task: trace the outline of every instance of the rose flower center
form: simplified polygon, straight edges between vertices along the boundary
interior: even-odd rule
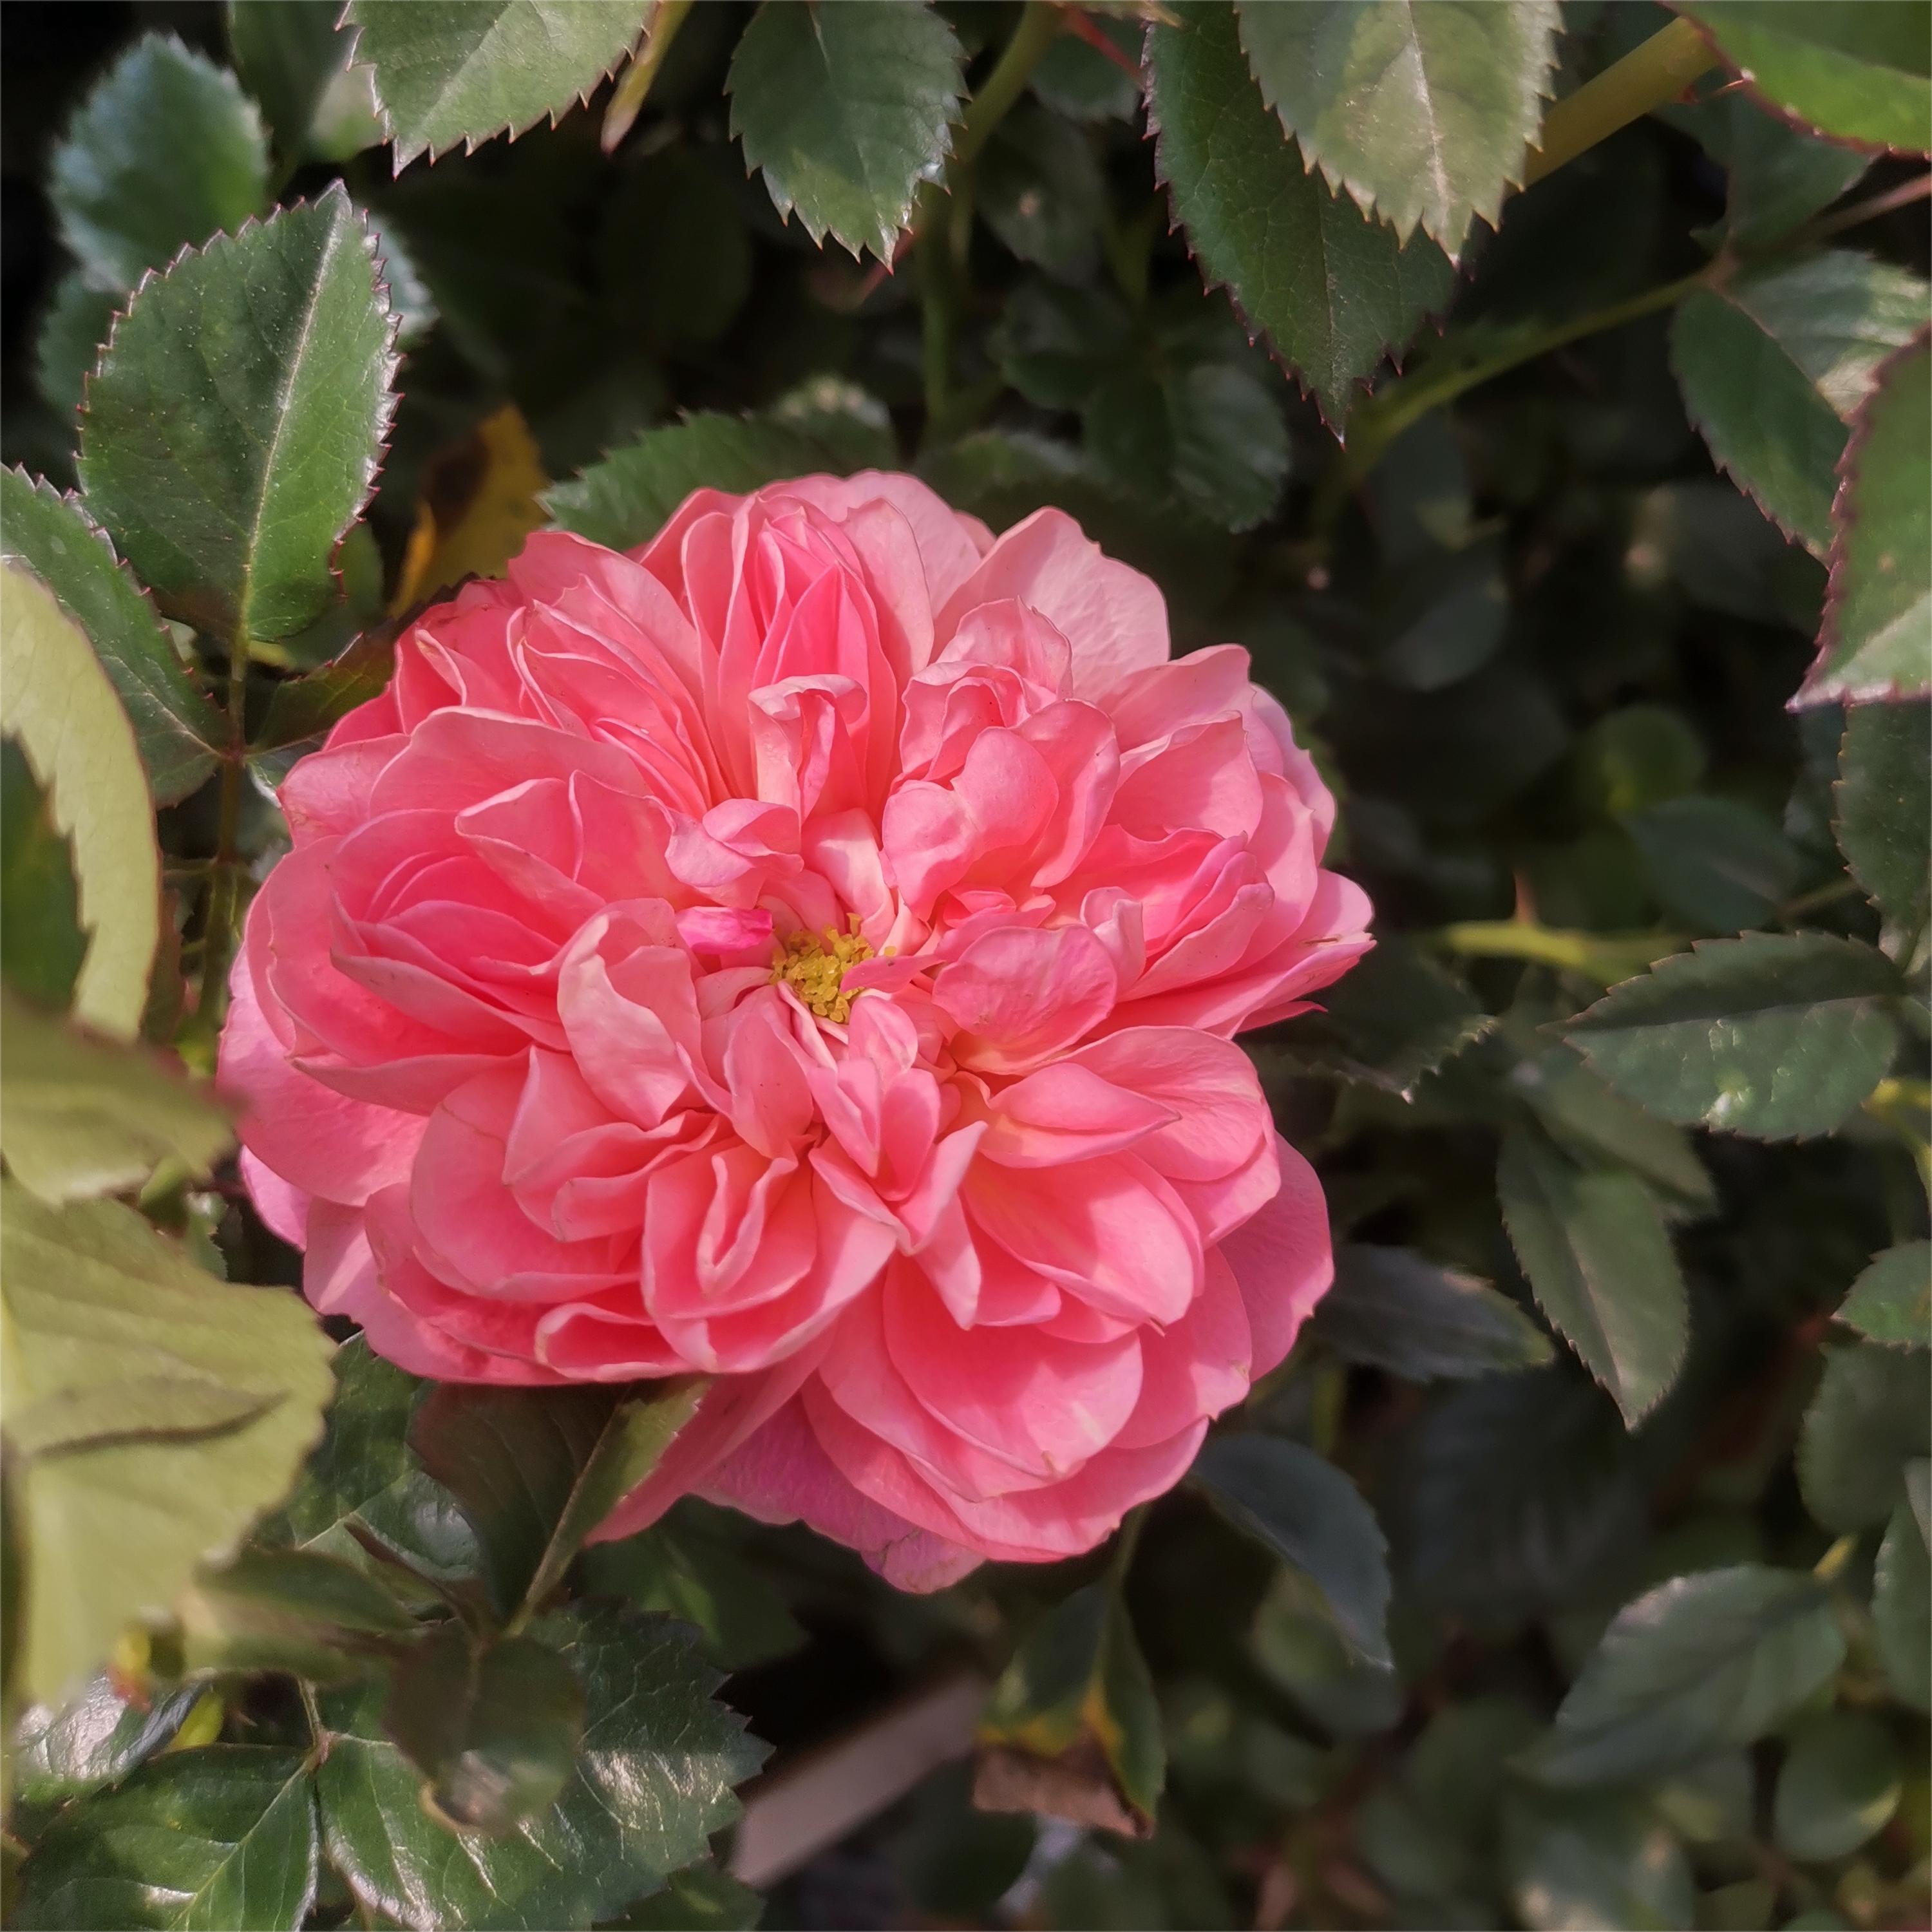
[[[872,946],[857,932],[858,918],[852,917],[853,930],[842,935],[828,928],[822,934],[802,930],[775,946],[771,983],[790,985],[801,1003],[820,1017],[842,1024],[848,1021],[854,995],[843,990],[844,974],[848,968],[874,956]]]

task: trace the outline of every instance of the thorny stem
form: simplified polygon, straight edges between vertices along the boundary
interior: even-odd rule
[[[1547,928],[1527,920],[1465,922],[1446,927],[1436,934],[1436,941],[1449,951],[1466,956],[1510,958],[1578,972],[1607,986],[1641,970],[1657,959],[1681,950],[1685,941],[1678,935],[1666,932],[1612,934]]]
[[[1592,80],[1550,108],[1526,165],[1524,186],[1532,184],[1630,123],[1678,97],[1694,82],[1718,64],[1717,56],[1690,20],[1676,19]]]

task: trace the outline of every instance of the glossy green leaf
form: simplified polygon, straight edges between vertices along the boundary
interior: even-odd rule
[[[38,580],[11,563],[0,564],[0,728],[17,740],[51,808],[53,827],[70,840],[81,923],[88,941],[74,990],[74,1012],[82,1022],[112,1038],[132,1039],[140,1026],[159,934],[160,878],[148,788],[133,730],[86,637]]]
[[[1929,1554],[1922,1520],[1908,1502],[1900,1502],[1894,1509],[1877,1554],[1871,1610],[1875,1634],[1892,1688],[1902,1700],[1921,1712],[1932,1710],[1932,1554]]]
[[[1917,697],[1932,687],[1924,642],[1932,617],[1932,463],[1922,430],[1932,401],[1932,334],[1922,333],[1880,370],[1877,386],[1858,411],[1844,458],[1842,488],[1834,508],[1830,583],[1819,655],[1798,693],[1798,703]]]
[[[352,0],[344,20],[355,32],[355,58],[374,70],[376,94],[398,172],[418,154],[438,155],[461,143],[468,149],[501,132],[516,135],[548,116],[554,122],[589,94],[634,46],[648,19],[648,0]]]
[[[1088,1586],[1059,1604],[1029,1635],[996,1684],[981,1721],[974,1802],[982,1810],[1034,1810],[1142,1838],[1150,1834],[1166,1774],[1166,1752],[1153,1682],[1119,1593],[1105,1582]]]
[[[292,1932],[303,1924],[315,1895],[320,1860],[314,1798],[307,1759],[296,1750],[224,1744],[164,1756],[143,1766],[115,1789],[80,1801],[59,1814],[37,1845],[22,1873],[20,1907],[23,1923],[49,1928],[250,1928],[250,1932]]]
[[[188,671],[150,601],[77,498],[62,497],[47,484],[10,468],[0,470],[0,552],[50,589],[90,642],[131,722],[156,802],[167,805],[183,798],[206,779],[231,734],[227,721]]]
[[[624,1932],[749,1932],[758,1924],[765,1906],[762,1898],[718,1864],[701,1862],[672,1875],[662,1890],[650,1895],[604,1925]]]
[[[91,1037],[7,993],[0,993],[0,1149],[15,1180],[50,1204],[124,1190],[145,1180],[163,1159],[178,1160],[188,1174],[205,1176],[232,1139],[227,1114],[208,1091],[198,1091],[181,1075],[140,1048]]]
[[[1475,1276],[1435,1263],[1406,1248],[1350,1244],[1336,1250],[1334,1285],[1318,1305],[1308,1333],[1347,1361],[1371,1364],[1412,1382],[1460,1379],[1546,1365],[1554,1357],[1550,1338],[1508,1297]]]
[[[1797,1451],[1798,1480],[1807,1506],[1818,1522],[1834,1532],[1856,1531],[1884,1522],[1902,1496],[1905,1466],[1910,1460],[1927,1456],[1932,1422],[1927,1408],[1928,1358],[1923,1350],[1905,1351],[1863,1342],[1827,1352],[1822,1379],[1805,1413]]]
[[[169,1743],[204,1691],[200,1684],[187,1684],[160,1697],[130,1701],[105,1673],[91,1680],[75,1696],[58,1708],[34,1706],[22,1715],[15,1732],[10,1764],[10,1790],[28,1802],[58,1802],[122,1778]]]
[[[1434,957],[1397,938],[1384,938],[1339,982],[1322,991],[1319,1010],[1294,1018],[1276,1035],[1280,1050],[1291,1062],[1408,1098],[1426,1076],[1494,1029],[1495,1017],[1486,1012],[1466,985]]]
[[[358,1335],[336,1348],[332,1360],[334,1388],[323,1438],[281,1506],[257,1528],[255,1541],[270,1548],[290,1547],[352,1562],[362,1560],[364,1537],[428,1577],[447,1582],[476,1573],[479,1558],[476,1540],[452,1498],[420,1467],[406,1448],[406,1430],[427,1386],[374,1353]]]
[[[230,47],[239,78],[266,114],[285,166],[308,159],[339,162],[386,138],[374,97],[370,69],[350,64],[352,36],[339,22],[342,10],[337,0],[228,0],[227,26]]]
[[[1559,1707],[1552,1731],[1535,1751],[1534,1770],[1545,1782],[1564,1786],[1616,1783],[1694,1763],[1725,1747],[1750,1744],[1774,1729],[1839,1667],[1846,1648],[1824,1586],[1808,1574],[1747,1564],[1677,1576],[1648,1592],[1619,1611]]]
[[[383,1714],[384,1727],[424,1775],[424,1804],[452,1827],[500,1836],[554,1804],[569,1779],[582,1733],[584,1698],[571,1668],[558,1652],[527,1636],[477,1640],[453,1622],[433,1634],[400,1661],[392,1679]]]
[[[1522,1923],[1534,1932],[1574,1932],[1594,1927],[1646,1928],[1648,1932],[1688,1932],[1695,1923],[1696,1894],[1688,1861],[1667,1826],[1637,1796],[1625,1794],[1565,1796],[1510,1796],[1504,1812],[1504,1866],[1510,1898]]]
[[[111,295],[129,290],[147,269],[164,268],[184,246],[197,246],[262,213],[268,200],[268,158],[260,116],[232,75],[170,35],[150,34],[133,44],[87,96],[49,160],[49,190],[65,241],[93,286]]]
[[[78,466],[88,507],[165,608],[219,634],[274,639],[302,629],[333,600],[333,553],[368,496],[392,410],[392,320],[378,289],[370,230],[338,185],[183,260],[140,290],[118,326],[91,386]]]
[[[1516,4],[1377,4],[1375,0],[1306,0],[1292,6],[1238,0],[1242,44],[1262,92],[1288,134],[1329,180],[1406,238],[1418,224],[1451,253],[1460,250],[1474,218],[1495,224],[1508,189],[1521,182],[1528,146],[1540,126],[1555,56],[1559,15],[1553,0],[1516,0]]]
[[[1628,1172],[1580,1168],[1540,1134],[1519,1128],[1505,1136],[1497,1177],[1503,1212],[1512,1243],[1540,1306],[1634,1424],[1658,1402],[1675,1381],[1688,1347],[1689,1312],[1684,1282],[1655,1199],[1641,1180]]]
[[[1827,136],[1862,146],[1924,153],[1932,144],[1932,36],[1921,9],[1872,0],[1678,0],[1678,10],[1696,22],[1718,53],[1772,110],[1804,121]]]
[[[1156,168],[1206,280],[1228,288],[1250,329],[1259,330],[1318,400],[1330,424],[1341,423],[1358,390],[1391,350],[1399,355],[1426,316],[1448,303],[1454,272],[1439,248],[1421,236],[1402,246],[1394,230],[1330,190],[1282,133],[1246,66],[1232,8],[1220,0],[1183,0],[1171,9],[1179,24],[1157,26],[1149,32],[1147,76],[1149,124],[1157,130]]]
[[[1312,1450],[1285,1438],[1251,1432],[1215,1437],[1202,1447],[1192,1473],[1217,1508],[1229,1521],[1309,1577],[1318,1587],[1345,1640],[1364,1661],[1392,1669],[1386,1627],[1390,1592],[1386,1542],[1372,1511],[1347,1476]]]
[[[950,148],[950,128],[961,94],[962,50],[950,24],[926,0],[888,0],[862,6],[802,7],[776,0],[760,6],[739,40],[728,78],[733,134],[742,142],[747,166],[762,170],[776,207],[784,216],[795,211],[814,244],[830,234],[856,256],[865,248],[889,263],[920,182],[938,178]]]
[[[544,1390],[440,1387],[432,1391],[412,1423],[410,1442],[425,1468],[454,1496],[484,1551],[485,1576],[498,1612],[507,1617],[526,1601],[536,1605],[555,1587],[587,1534],[646,1474],[694,1408],[702,1383],[662,1384],[650,1395],[622,1401],[610,1388],[584,1387]]]
[[[332,1694],[322,1705],[331,1748],[316,1776],[328,1854],[364,1910],[418,1932],[439,1928],[538,1928],[586,1924],[614,1913],[704,1853],[709,1835],[731,1822],[739,1810],[730,1789],[756,1770],[763,1752],[744,1735],[742,1720],[710,1699],[716,1676],[699,1660],[689,1633],[617,1604],[583,1604],[537,1622],[530,1635],[562,1652],[584,1691],[584,1745],[561,1797],[506,1838],[457,1837],[422,1808],[419,1774],[380,1729],[381,1690]]]
[[[1837,1318],[1875,1342],[1920,1348],[1932,1347],[1932,1244],[1921,1240],[1900,1244],[1876,1256],[1856,1281],[1837,1312]]]
[[[1665,1118],[1773,1140],[1828,1132],[1844,1122],[1888,1068],[1898,1035],[1886,1004],[1900,988],[1893,968],[1876,950],[1822,934],[1809,932],[1710,941],[1660,962],[1648,975],[1624,982],[1568,1026],[1567,1036],[1606,1079],[1634,1101]]]
[[[329,1393],[326,1340],[308,1309],[285,1292],[230,1286],[201,1272],[130,1209],[105,1201],[50,1209],[10,1184],[4,1192],[5,1403],[10,1435],[45,1443],[14,1474],[29,1553],[23,1672],[29,1694],[47,1700],[62,1696],[106,1657],[122,1625],[137,1612],[165,1610],[198,1559],[229,1550],[248,1523],[285,1490],[321,1430],[321,1412]]]
[[[386,688],[394,670],[395,628],[385,624],[362,634],[340,656],[301,676],[285,680],[274,687],[260,731],[250,746],[250,757],[268,754],[319,737],[351,710],[376,697]]]
[[[1832,250],[1745,272],[1726,280],[1721,290],[1695,290],[1678,304],[1672,326],[1672,356],[1688,411],[1720,465],[1780,526],[1822,556],[1831,541],[1836,466],[1846,449],[1847,429],[1884,361],[1924,325],[1926,286],[1916,276],[1848,250]]]
[[[1721,934],[1772,923],[1782,904],[1793,896],[1804,872],[1804,856],[1768,816],[1730,799],[1693,796],[1666,801],[1631,815],[1624,824],[1641,854],[1652,889],[1668,916],[1694,931]]]
[[[52,1011],[68,1007],[86,950],[70,842],[54,823],[50,802],[16,741],[0,738],[0,975],[7,986]],[[4,1114],[0,1114],[0,1136],[4,1133]]]
[[[743,493],[789,476],[828,466],[826,449],[811,433],[759,418],[735,418],[706,412],[665,428],[651,430],[568,482],[551,486],[542,499],[556,524],[611,548],[630,548],[648,541],[692,490],[701,487]]]
[[[1793,1729],[1779,1774],[1774,1803],[1777,1843],[1790,1856],[1802,1862],[1828,1862],[1848,1856],[1883,1828],[1899,1804],[1902,1766],[1888,1727],[1868,1712],[1840,1709],[1809,1719]]]
[[[1883,916],[1885,950],[1903,964],[1909,964],[1932,921],[1932,706],[1922,701],[1854,705],[1847,711],[1840,753],[1834,830],[1852,874]]]

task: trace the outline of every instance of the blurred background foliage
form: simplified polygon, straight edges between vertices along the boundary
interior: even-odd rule
[[[664,1],[644,54],[618,5],[585,108],[539,120],[496,98],[406,93],[410,34],[457,9],[362,8],[367,57],[400,37],[380,102],[332,4],[36,5],[8,0],[3,144],[4,456],[60,489],[76,483],[76,409],[112,316],[184,246],[340,182],[374,223],[403,360],[377,488],[313,608],[248,640],[229,688],[246,748],[184,753],[177,785],[149,766],[168,915],[143,1028],[208,1067],[218,981],[251,882],[285,839],[272,786],[290,757],[382,676],[385,623],[556,519],[604,542],[639,542],[700,481],[730,488],[814,467],[910,466],[995,526],[1060,504],[1159,580],[1180,650],[1232,639],[1282,698],[1342,802],[1335,860],[1368,886],[1382,944],[1330,1010],[1250,1041],[1284,1130],[1320,1162],[1340,1248],[1339,1285],[1284,1367],[1125,1547],[1049,1570],[993,1568],[928,1599],[896,1596],[842,1551],[693,1504],[659,1528],[579,1558],[566,1606],[496,1646],[512,1708],[555,1732],[518,1816],[574,1829],[578,1691],[614,1698],[670,1613],[782,1769],[962,1664],[998,1678],[981,1745],[1021,1779],[1057,1761],[1057,1818],[977,1810],[955,1764],[789,1876],[761,1904],[698,1857],[755,1762],[688,1658],[664,1679],[716,1730],[711,1808],[652,1852],[629,1890],[520,1893],[492,1850],[473,1895],[403,1875],[436,1869],[460,1752],[432,1719],[440,1684],[434,1592],[500,1574],[440,1431],[468,1421],[366,1357],[340,1352],[322,1462],[253,1545],[340,1567],[374,1538],[435,1587],[335,1605],[288,1592],[343,1587],[338,1572],[203,1575],[79,1700],[13,1706],[15,1923],[1759,1928],[1922,1925],[1928,1911],[1928,680],[1923,604],[1862,632],[1850,530],[1924,528],[1923,407],[1856,526],[1832,508],[1849,424],[1880,460],[1885,424],[1864,413],[1888,357],[1923,368],[1926,23],[1916,1],[1687,10],[1737,43],[1505,200],[1504,170],[1450,205],[1394,207],[1411,182],[1389,129],[1353,126],[1319,89],[1316,16],[1337,10]],[[158,1121],[95,1195],[146,1180],[166,1258],[236,1281],[291,1282],[296,1262],[217,1167],[220,1132],[100,1072],[99,1104]],[[80,969],[73,890],[50,779],[7,741],[4,970],[17,994],[64,1006]],[[1538,125],[1671,22],[1649,0],[1523,6],[1490,103],[1508,159]],[[240,1804],[250,1855],[307,1875],[252,1901],[104,1872],[158,1816]],[[817,165],[850,73],[892,76],[870,132],[897,184],[859,194]],[[194,676],[230,648],[195,586],[173,600],[110,511]],[[342,1657],[416,1645],[386,1733]],[[8,498],[8,553],[44,578],[26,496]],[[410,1533],[362,1533],[382,1496],[406,1498]],[[1366,176],[1396,231],[1330,194]],[[47,1192],[34,1146],[5,1153],[15,1180]]]

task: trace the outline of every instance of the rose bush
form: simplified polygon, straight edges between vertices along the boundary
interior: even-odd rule
[[[307,1294],[415,1373],[471,1382],[618,1382],[698,1371],[718,1378],[669,1459],[606,1528],[635,1530],[694,1488],[768,1520],[800,1517],[914,1588],[948,1582],[983,1558],[1042,1561],[1086,1550],[1186,1470],[1208,1423],[1281,1358],[1331,1274],[1326,1214],[1312,1170],[1279,1136],[1237,1032],[1298,1012],[1368,947],[1365,896],[1322,865],[1334,802],[1238,646],[1172,658],[1161,593],[1048,508],[997,537],[909,477],[870,473],[692,495],[651,542],[627,556],[560,532],[534,536],[508,572],[425,612],[398,640],[394,680],[292,770],[280,793],[296,843],[252,907],[220,1058],[223,1084],[243,1105],[244,1173],[268,1225],[306,1250]]]

